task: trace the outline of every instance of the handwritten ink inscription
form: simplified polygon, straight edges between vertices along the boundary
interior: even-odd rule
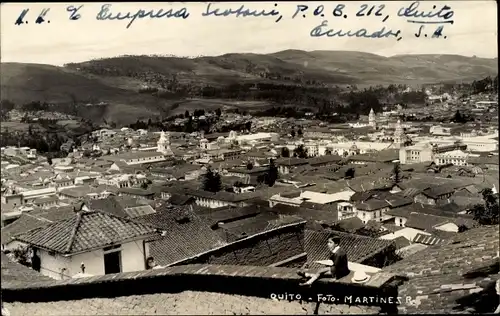
[[[84,5],[80,5],[79,7],[72,6],[68,6],[66,10],[68,11],[66,12],[70,12],[69,20],[77,20],[81,18],[81,16],[78,12],[83,6]]]
[[[147,10],[141,9],[135,12],[117,12],[113,13],[111,10],[112,4],[103,4],[101,8],[96,17],[97,20],[130,20],[130,21],[125,28],[129,28],[133,24],[136,19],[151,18],[151,19],[174,18],[178,18],[187,19],[190,15],[186,7],[179,9],[171,9],[164,11],[163,9],[155,10]]]
[[[397,19],[415,26],[412,36],[416,38],[447,39],[445,32],[445,25],[453,25],[455,13],[451,7],[447,5],[440,6],[427,4],[423,5],[420,1],[415,1],[396,9],[389,9],[387,4],[373,2],[359,5],[350,3],[326,2],[320,5],[301,4],[289,5],[285,11],[276,3],[258,3],[232,5],[228,3],[206,3],[200,13],[201,17],[209,19],[222,18],[273,19],[276,24],[285,19],[319,19],[318,23],[308,33],[310,37],[319,38],[352,37],[374,39],[393,39],[400,41],[404,38],[402,29],[395,29],[385,24],[390,18]],[[132,11],[122,11],[118,9],[120,5],[102,4],[94,17],[98,21],[128,21],[124,28],[129,29],[136,21],[143,19],[170,20],[176,19],[185,20],[192,15],[188,8],[179,6],[175,3],[171,3],[168,8],[150,9],[144,8]],[[21,10],[14,22],[17,26],[26,25],[31,21],[36,25],[51,23],[48,17],[51,8],[45,8],[33,15],[29,8]],[[85,5],[70,5],[65,8],[70,21],[77,21],[83,18],[82,9]],[[348,18],[355,19],[359,27],[354,29],[342,27],[343,21]],[[370,29],[363,27],[364,19],[370,19]]]

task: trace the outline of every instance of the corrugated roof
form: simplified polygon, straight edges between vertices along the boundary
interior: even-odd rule
[[[420,243],[426,245],[435,245],[439,244],[443,242],[443,240],[435,236],[431,235],[427,235],[419,233],[420,234],[417,234],[413,240],[414,243]]]

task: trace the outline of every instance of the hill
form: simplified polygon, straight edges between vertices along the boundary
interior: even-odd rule
[[[412,84],[467,81],[497,74],[497,60],[450,55],[407,55],[384,57],[368,53],[337,51],[311,51],[288,50],[268,55],[250,54],[230,54],[214,57],[202,57],[193,59],[155,56],[127,56],[89,61],[76,64],[69,64],[64,67],[37,64],[1,63],[1,97],[19,105],[33,101],[44,101],[55,104],[62,110],[98,122],[104,119],[126,125],[138,119],[170,115],[171,111],[179,112],[187,99],[206,96],[207,87],[225,87],[237,84],[244,85],[267,84],[271,92],[274,85],[299,86],[316,91],[335,86],[374,84]],[[227,99],[237,99],[237,91]]]
[[[457,55],[400,55],[389,57],[385,57],[373,54],[360,52],[332,51],[315,51],[309,52],[294,50],[285,50],[271,55],[284,61],[301,65],[307,64],[308,68],[325,70],[342,74],[348,74],[357,79],[358,83],[385,84],[396,83],[412,84],[435,83],[446,81],[451,82],[470,81],[490,75],[496,75],[498,71],[497,59],[491,59],[461,56]]]

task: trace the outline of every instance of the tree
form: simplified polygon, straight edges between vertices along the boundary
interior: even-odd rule
[[[148,184],[145,182],[144,181],[141,185],[141,188],[145,190],[149,189],[148,188]]]
[[[24,247],[19,247],[14,249],[12,252],[13,257],[16,262],[25,266],[30,267],[30,252],[28,247],[22,246]]]
[[[217,108],[215,112],[216,116],[219,117],[221,116],[222,112],[220,108]]]
[[[52,165],[52,158],[48,156],[47,159],[47,163],[50,165]]]
[[[212,171],[210,166],[204,176],[203,183],[203,190],[215,193],[220,191],[222,188],[222,183],[220,175],[217,173]]]
[[[401,168],[399,163],[395,163],[393,169],[393,179],[395,185],[401,181]]]
[[[332,153],[330,149],[326,149],[325,151],[325,155],[332,155]]]
[[[252,170],[253,168],[253,164],[250,162],[248,162],[246,166],[247,170]]]
[[[249,131],[251,131],[252,123],[253,122],[249,121],[245,123],[245,129]]]
[[[281,157],[288,158],[290,157],[290,152],[288,148],[287,147],[283,147],[281,150]]]
[[[303,133],[301,129],[298,129],[297,134],[299,137],[302,137]]]
[[[499,204],[498,195],[494,194],[491,189],[485,189],[482,193],[484,205],[479,204],[475,206],[466,213],[470,214],[474,214],[474,218],[479,224],[484,225],[499,225]]]
[[[189,118],[190,116],[190,114],[188,110],[186,110],[184,116],[185,118]]]
[[[278,178],[278,169],[275,164],[273,159],[271,159],[270,162],[269,168],[266,179],[267,181],[268,186],[271,187],[273,186]]]
[[[294,149],[294,157],[302,158],[306,158],[308,157],[307,150],[304,146],[304,145],[300,144],[302,145],[300,145]]]
[[[353,168],[348,168],[345,172],[345,178],[349,179],[354,178],[355,174],[355,169]]]
[[[291,134],[292,138],[294,138],[296,134],[294,129],[292,129]]]

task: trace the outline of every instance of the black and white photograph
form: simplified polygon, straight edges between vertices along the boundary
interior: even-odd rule
[[[8,2],[0,4],[1,288],[1,315],[201,315],[500,314],[498,70],[497,1],[364,1],[160,2],[84,2],[80,3]]]

